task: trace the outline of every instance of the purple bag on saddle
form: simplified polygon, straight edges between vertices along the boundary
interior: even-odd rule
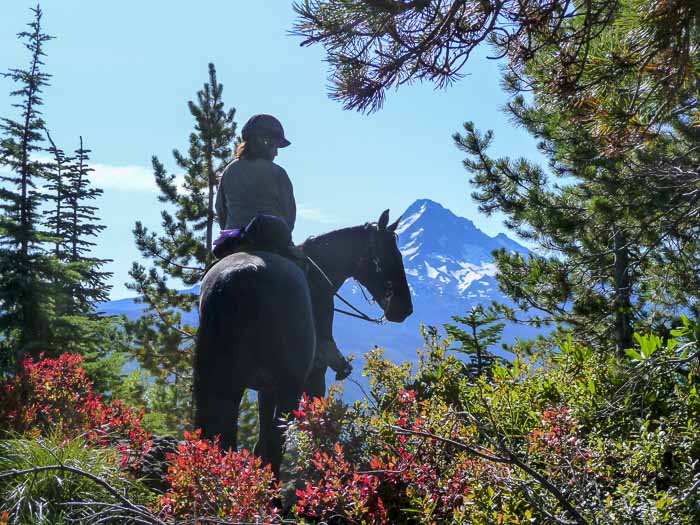
[[[217,247],[230,239],[239,239],[241,236],[241,228],[235,228],[233,229],[225,230],[221,230],[219,237],[213,241],[213,246]]]
[[[233,228],[235,229],[222,230],[218,238],[213,243],[212,251],[216,258],[220,259],[226,255],[233,252],[243,239],[242,230],[238,228]]]

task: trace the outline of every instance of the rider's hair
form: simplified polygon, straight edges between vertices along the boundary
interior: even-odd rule
[[[247,140],[242,142],[236,147],[235,156],[236,159],[244,159],[253,160],[259,158],[265,159],[270,161],[274,159],[274,147],[277,145],[275,139],[270,137],[252,136]]]

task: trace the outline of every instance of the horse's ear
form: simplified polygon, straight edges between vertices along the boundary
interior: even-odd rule
[[[402,217],[400,216],[396,221],[389,226],[387,227],[387,231],[392,232],[390,233],[395,233],[396,229],[397,229],[399,224]]]
[[[389,211],[387,208],[382,214],[379,219],[378,223],[378,227],[379,231],[386,231],[389,220]]]

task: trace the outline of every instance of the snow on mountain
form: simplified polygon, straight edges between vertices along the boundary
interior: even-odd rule
[[[467,304],[501,299],[496,280],[496,268],[491,254],[496,248],[526,254],[528,250],[503,234],[491,237],[482,232],[468,219],[458,216],[438,203],[427,199],[415,201],[404,213],[397,229],[400,250],[403,256],[407,277],[415,302],[419,304],[436,298],[447,299],[448,303],[458,308],[452,314],[461,313]],[[356,293],[355,284],[347,287],[351,293]]]
[[[491,237],[481,231],[468,219],[458,216],[438,203],[427,199],[415,201],[404,213],[397,229],[400,250],[403,256],[408,283],[413,295],[414,313],[402,324],[389,323],[379,326],[336,314],[334,326],[335,339],[345,353],[357,354],[356,370],[363,365],[362,354],[376,345],[385,349],[385,355],[396,362],[416,359],[415,350],[423,345],[420,324],[439,326],[452,322],[452,316],[466,314],[469,309],[478,304],[490,305],[493,300],[508,303],[507,299],[499,289],[496,277],[496,269],[491,252],[499,248],[525,255],[529,253],[526,248],[502,234]],[[355,281],[348,281],[340,292],[371,315],[381,315],[380,310],[365,303]],[[503,341],[511,342],[517,337],[529,337],[535,334],[533,329],[507,325],[503,334]],[[346,396],[353,398],[361,396],[354,385],[346,385]],[[497,347],[491,349],[499,354],[504,355]]]

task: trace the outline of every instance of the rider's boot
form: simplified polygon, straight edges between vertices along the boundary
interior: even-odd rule
[[[353,369],[349,361],[342,355],[335,342],[332,340],[323,340],[318,342],[317,347],[320,361],[335,371],[336,373],[335,380],[341,380],[349,376]]]

